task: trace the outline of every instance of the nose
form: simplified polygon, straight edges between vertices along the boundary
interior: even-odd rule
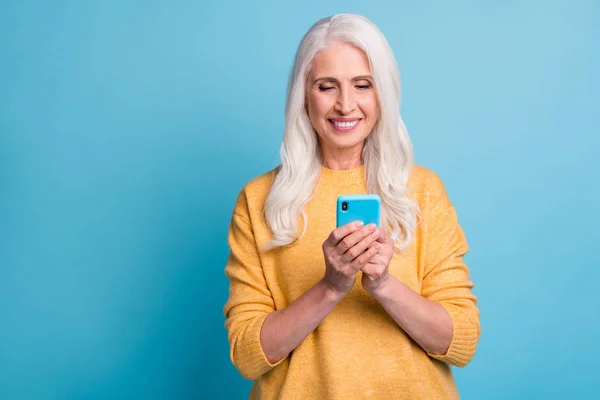
[[[334,109],[338,112],[344,115],[350,114],[356,107],[356,102],[354,98],[354,95],[351,88],[342,88],[338,93],[337,100]]]

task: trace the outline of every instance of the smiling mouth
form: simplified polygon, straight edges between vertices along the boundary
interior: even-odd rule
[[[357,119],[345,120],[329,119],[329,121],[336,130],[341,131],[348,131],[353,129],[359,123],[361,119],[359,118]]]

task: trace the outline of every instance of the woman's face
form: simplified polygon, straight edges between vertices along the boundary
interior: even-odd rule
[[[362,50],[349,44],[341,42],[337,42],[330,47],[317,53],[313,59],[307,82],[307,109],[310,120],[319,137],[323,157],[334,156],[345,153],[361,154],[364,142],[372,130],[379,116],[379,107],[367,56]]]

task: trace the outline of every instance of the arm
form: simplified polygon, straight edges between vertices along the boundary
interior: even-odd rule
[[[268,361],[260,345],[260,333],[262,325],[267,317],[275,308],[274,301],[266,283],[260,262],[249,218],[244,212],[243,198],[241,195],[231,220],[228,238],[230,253],[225,269],[225,273],[229,280],[229,297],[223,311],[226,318],[225,326],[228,332],[231,361],[245,378],[252,380],[256,379],[275,366]]]
[[[357,271],[378,251],[378,245],[373,247],[376,243],[377,234],[375,225],[362,227],[362,223],[351,223],[334,230],[323,244],[323,250],[326,266],[326,271],[323,279],[301,296],[283,309],[272,312],[266,319],[261,332],[261,344],[269,362],[275,362],[284,358],[293,350],[316,328],[342,299],[355,283]]]
[[[230,281],[230,295],[224,310],[230,346],[230,356],[233,363],[244,377],[253,381],[277,365],[309,335],[325,318],[352,287],[358,270],[378,249],[368,247],[376,241],[368,229],[350,223],[333,231],[323,246],[326,263],[326,276],[305,293],[282,310],[275,310],[275,304],[265,279],[255,241],[252,226],[248,214],[245,198],[242,194],[238,200],[232,219],[229,234],[230,255],[225,271]]]
[[[460,367],[467,365],[474,356],[480,336],[480,330],[479,311],[477,307],[477,297],[471,292],[474,285],[470,278],[470,272],[462,257],[470,250],[464,234],[459,224],[456,211],[451,202],[439,177],[435,176],[432,185],[429,216],[426,238],[426,249],[425,266],[421,288],[421,295],[425,298],[440,304],[448,314],[452,322],[452,339],[447,349],[441,355],[429,351],[429,356],[444,362]]]
[[[381,286],[371,293],[400,327],[428,353],[437,354],[444,354],[449,347],[452,339],[452,321],[450,316],[443,306],[418,294],[402,282],[393,276],[389,276]]]
[[[270,363],[275,363],[283,359],[303,341],[325,318],[330,313],[344,296],[331,290],[325,282],[321,280],[300,297],[283,309],[272,312],[266,319],[263,325],[260,338],[263,349]]]
[[[452,321],[452,338],[447,349],[443,353],[429,352],[430,356],[441,361],[460,367],[467,365],[471,360],[475,353],[480,334],[479,311],[477,307],[477,297],[471,292],[474,285],[470,278],[470,272],[464,261],[463,257],[469,250],[463,231],[459,225],[456,212],[442,190],[440,205],[444,205],[443,210],[436,214],[429,228],[428,239],[428,247],[424,275],[421,287],[421,295],[426,298],[437,303],[443,307]]]
[[[463,260],[463,256],[468,250],[468,246],[454,209],[447,196],[440,180],[436,176],[432,188],[431,206],[425,218],[426,226],[426,247],[425,266],[420,294],[416,293],[396,278],[387,274],[387,266],[389,259],[382,262],[377,255],[363,270],[367,276],[363,278],[363,285],[382,305],[394,320],[433,358],[458,366],[465,366],[474,355],[480,334],[479,315],[476,305],[477,298],[471,292],[473,284],[469,279],[469,271]],[[382,245],[391,254],[392,244],[386,235],[382,234]]]
[[[250,238],[243,233],[249,230],[249,222],[239,215],[234,214],[230,236],[231,254],[226,269],[226,273],[230,280],[230,298],[224,310],[227,318],[226,326],[229,331],[230,349],[231,360],[245,378],[255,380],[285,359],[325,318],[343,297],[334,291],[322,280],[293,302],[281,310],[275,310],[274,303],[267,286],[258,260],[254,263],[249,263],[252,252],[242,252],[239,246]]]

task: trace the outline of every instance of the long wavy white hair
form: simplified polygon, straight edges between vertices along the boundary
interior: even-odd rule
[[[364,17],[351,14],[340,14],[319,20],[308,31],[303,38],[297,51],[295,61],[289,81],[286,105],[284,138],[280,150],[281,163],[265,203],[264,218],[274,237],[267,245],[267,249],[293,244],[304,235],[308,223],[305,207],[311,199],[322,169],[322,162],[317,135],[305,110],[306,83],[312,60],[316,53],[337,41],[349,43],[363,50],[368,57],[380,108],[380,117],[365,142],[362,154],[368,193],[378,193],[382,200],[381,220],[382,226],[394,241],[399,250],[406,248],[411,242],[419,212],[417,204],[407,196],[406,184],[414,161],[411,141],[399,113],[401,94],[400,73],[393,53],[386,39],[377,26]],[[298,231],[298,216],[303,218],[303,231]]]

